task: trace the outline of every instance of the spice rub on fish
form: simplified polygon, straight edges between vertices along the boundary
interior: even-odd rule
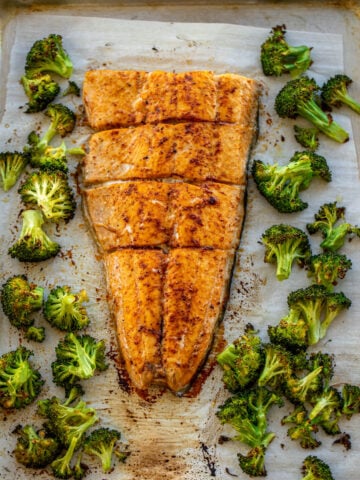
[[[84,184],[88,186],[109,181],[137,179],[156,179],[175,178],[193,182],[214,181],[242,185],[246,184],[245,169],[250,153],[254,137],[254,128],[242,126],[235,124],[220,124],[193,122],[170,124],[143,125],[133,128],[127,128],[107,130],[92,135],[89,142],[89,150],[84,159],[83,166]]]
[[[86,72],[83,85],[83,100],[87,117],[90,125],[94,130],[102,130],[120,127],[125,127],[148,123],[197,121],[198,122],[217,122],[234,123],[247,126],[255,124],[257,113],[259,89],[258,84],[255,80],[239,75],[228,73],[217,75],[210,71],[199,71],[176,73],[160,71],[148,72],[138,71],[92,70]]]
[[[221,320],[226,304],[235,252],[239,245],[245,211],[246,167],[256,135],[259,88],[256,81],[234,74],[217,75],[208,71],[177,73],[98,70],[86,72],[83,88],[83,101],[90,126],[97,131],[91,136],[82,171],[84,208],[98,246],[104,260],[109,296],[109,305],[115,322],[119,345],[130,378],[137,389],[146,389],[153,384],[163,384],[179,396],[188,389],[205,360],[212,344],[217,324]]]

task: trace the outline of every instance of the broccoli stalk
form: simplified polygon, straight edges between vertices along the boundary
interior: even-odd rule
[[[44,291],[43,287],[38,286],[33,283],[29,282],[25,275],[16,275],[11,277],[3,284],[1,292],[1,302],[4,313],[8,318],[11,324],[19,328],[27,328],[34,323],[32,316],[32,314],[42,308]]]
[[[309,151],[295,153],[287,165],[281,166],[276,163],[272,164],[266,164],[260,160],[255,160],[252,165],[252,175],[259,191],[274,208],[282,213],[288,213],[297,212],[305,209],[308,205],[306,202],[302,201],[299,195],[300,191],[307,189],[314,177],[318,177],[327,182],[331,182],[331,174],[325,158]]]
[[[32,403],[40,392],[44,382],[39,371],[34,368],[29,361],[29,357],[34,353],[24,347],[18,347],[16,350],[6,353],[0,357],[0,405],[6,409],[17,408],[22,408]]]
[[[75,215],[76,204],[73,193],[68,183],[67,176],[62,172],[56,172],[41,171],[34,172],[28,177],[19,190],[23,202],[31,207],[38,207],[43,213],[45,218],[50,221],[58,223],[60,220],[69,221]]]
[[[312,65],[311,52],[311,48],[304,46],[290,46],[285,39],[286,29],[285,25],[279,25],[272,28],[270,35],[261,46],[261,52],[260,56],[263,72],[266,76],[280,76],[285,73],[290,73],[293,78],[296,78],[306,71]]]
[[[352,83],[352,79],[343,74],[339,74],[332,77],[322,86],[321,93],[321,97],[323,102],[329,107],[339,107],[343,104],[349,107],[358,114],[360,114],[360,103],[350,96],[348,89],[349,85]]]
[[[29,99],[25,113],[35,113],[43,110],[53,101],[60,91],[58,83],[53,80],[49,74],[40,74],[31,78],[24,76],[20,79],[25,93]]]
[[[44,221],[43,214],[37,210],[25,210],[22,214],[23,222],[21,231],[18,239],[13,246],[9,248],[9,253],[13,258],[17,258],[21,261],[28,262],[36,262],[46,260],[57,255],[60,250],[60,245],[57,243],[51,240],[42,228]]]
[[[251,448],[247,456],[239,454],[238,456],[240,465],[244,472],[253,476],[265,476],[266,472],[264,460],[266,449],[271,442],[275,437],[275,433],[267,431],[267,415],[272,405],[282,406],[283,402],[282,398],[265,388],[256,387],[256,388],[245,390],[227,399],[224,404],[220,406],[216,414],[222,424],[230,424],[237,432],[234,439],[242,442]]]
[[[332,119],[331,115],[325,113],[319,106],[317,93],[319,88],[314,79],[304,76],[299,78],[289,81],[279,92],[275,100],[275,109],[279,116],[283,118],[295,118],[299,116],[303,117],[315,126],[319,130],[330,138],[340,143],[346,142],[349,138],[348,133],[337,123]]]
[[[352,266],[352,261],[343,255],[329,251],[324,253],[312,256],[308,262],[308,271],[314,282],[319,285],[324,285],[331,292],[337,283],[337,280],[345,278],[347,272]]]
[[[83,449],[85,453],[89,455],[98,457],[101,462],[103,472],[107,473],[111,470],[111,466],[112,458],[116,444],[121,437],[121,433],[117,430],[106,428],[99,428],[91,433],[85,440]]]
[[[49,295],[44,304],[44,315],[47,321],[53,326],[61,330],[70,332],[82,329],[88,325],[90,321],[83,303],[88,301],[88,296],[85,290],[83,290],[78,293],[72,293],[70,286],[58,286],[50,291]]]
[[[302,471],[304,475],[301,480],[334,480],[330,467],[317,457],[315,456],[308,456],[303,460]]]
[[[354,234],[360,237],[360,228],[349,223],[345,222],[338,224],[337,223],[340,219],[344,219],[345,211],[345,207],[338,207],[336,201],[331,203],[323,204],[315,215],[315,222],[307,224],[307,229],[310,234],[320,232],[324,238],[320,245],[323,250],[335,252],[343,246],[348,235]]]
[[[217,357],[217,361],[224,371],[223,376],[223,381],[228,390],[232,392],[236,392],[246,387],[255,381],[263,364],[263,354],[261,341],[252,326],[248,325],[243,335],[225,348]]]
[[[0,152],[0,182],[1,186],[5,192],[9,191],[16,183],[19,178],[21,174],[24,170],[29,160],[29,156],[25,153],[15,152]]]
[[[50,34],[48,37],[38,40],[33,44],[26,57],[25,72],[27,78],[33,78],[45,72],[52,72],[64,78],[70,78],[73,70],[73,65],[68,53],[64,50],[62,42],[62,35]]]
[[[36,431],[34,427],[30,425],[26,425],[24,428],[17,429],[18,437],[16,446],[13,452],[17,461],[23,465],[30,468],[40,468],[49,465],[57,456],[61,447],[59,441],[54,437],[48,436],[45,430],[43,429]]]
[[[276,263],[276,275],[278,280],[282,281],[289,278],[292,268],[293,263],[296,262],[302,267],[311,254],[309,241],[307,235],[301,230],[293,226],[282,224],[278,225],[273,225],[264,232],[261,239],[265,249],[264,262],[272,264]]]
[[[61,386],[72,385],[76,384],[80,380],[87,379],[93,376],[96,370],[104,371],[109,367],[105,360],[105,345],[104,341],[97,342],[94,338],[88,335],[78,336],[71,332],[65,336],[64,341],[60,341],[55,349],[56,353],[56,360],[51,364],[52,368],[54,383]]]
[[[67,154],[80,155],[85,155],[84,149],[77,147],[68,149],[63,141],[60,146],[55,147],[50,145],[51,140],[57,135],[63,137],[72,132],[75,126],[76,118],[74,112],[64,105],[60,104],[51,104],[44,113],[51,118],[51,122],[47,130],[41,138],[37,133],[33,131],[29,134],[28,139],[29,146],[26,149],[30,156],[30,162],[33,167],[48,170],[59,170],[65,173],[68,171],[66,156]]]

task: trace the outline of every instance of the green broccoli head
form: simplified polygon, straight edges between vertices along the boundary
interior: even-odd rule
[[[95,456],[99,458],[101,462],[103,472],[107,473],[111,470],[112,464],[112,458],[116,445],[118,441],[121,437],[121,433],[116,430],[103,427],[96,430],[92,431],[90,435],[85,439],[83,448],[83,452],[91,456]]]
[[[319,393],[323,386],[321,375],[322,371],[322,366],[320,366],[300,378],[295,375],[291,375],[291,376],[287,378],[284,384],[284,391],[285,395],[292,403],[297,404],[303,404],[312,399],[314,395]]]
[[[356,385],[344,384],[341,392],[342,398],[342,413],[347,416],[349,420],[352,416],[352,415],[360,413],[360,387]]]
[[[311,285],[311,286],[291,292],[288,297],[288,302],[289,308],[295,310],[299,316],[307,325],[308,336],[307,340],[308,346],[317,344],[326,334],[328,329],[336,317],[344,310],[350,307],[351,301],[342,293],[336,293],[330,292],[322,285]]]
[[[311,455],[306,457],[303,462],[302,468],[303,478],[300,480],[334,480],[332,473],[329,466],[322,460],[315,456]]]
[[[56,360],[51,364],[53,375],[54,383],[61,386],[74,385],[80,380],[91,378],[95,373],[96,370],[102,371],[108,368],[105,357],[105,343],[103,340],[99,341],[88,335],[78,336],[71,332],[65,336],[64,341],[60,341],[56,348]]]
[[[67,222],[75,215],[76,203],[66,175],[62,172],[58,171],[53,172],[45,171],[39,171],[31,173],[20,188],[19,192],[24,203],[32,208],[37,207],[41,210],[45,218],[50,221],[57,223],[62,220]]]
[[[45,72],[52,72],[64,78],[70,78],[73,70],[73,64],[68,54],[64,49],[62,42],[62,35],[50,34],[48,37],[35,41],[28,53],[26,57],[25,70],[26,77],[32,78]]]
[[[29,161],[29,156],[27,153],[17,152],[19,151],[10,152],[0,152],[0,184],[4,191],[6,192],[12,188],[16,183],[24,170]]]
[[[315,80],[306,76],[301,77],[290,81],[280,90],[275,100],[275,109],[278,115],[283,118],[290,118],[294,119],[299,116],[307,120],[320,131],[332,139],[340,143],[346,142],[349,138],[348,133],[337,123],[333,120],[331,116],[323,111],[319,105],[319,97],[318,93],[320,89]]]
[[[0,357],[0,404],[4,409],[22,408],[32,403],[40,392],[44,382],[39,371],[33,367],[29,361],[29,357],[34,353],[24,347],[19,347],[15,350],[4,354]]]
[[[307,449],[313,449],[319,447],[321,443],[320,441],[316,439],[315,435],[318,431],[318,427],[310,421],[308,417],[308,413],[305,407],[301,403],[295,407],[295,408],[290,414],[284,417],[281,421],[282,425],[294,424],[293,426],[289,427],[287,433],[289,438],[294,441],[298,442],[302,448]]]
[[[296,141],[304,148],[310,151],[316,151],[319,147],[319,130],[315,127],[302,127],[298,125],[294,125],[294,132]]]
[[[295,354],[305,350],[308,346],[307,338],[308,334],[308,327],[305,321],[300,318],[298,311],[290,309],[288,315],[282,318],[277,325],[268,327],[268,335],[271,343],[279,345]]]
[[[30,425],[22,427],[16,431],[18,435],[17,443],[13,453],[17,461],[23,465],[30,468],[41,468],[50,464],[57,456],[61,448],[59,441],[54,437],[48,436],[46,431],[43,429],[36,431],[34,427]]]
[[[272,28],[270,35],[261,46],[261,53],[260,58],[262,66],[263,72],[266,76],[280,76],[285,73],[290,73],[293,78],[296,78],[306,71],[312,65],[311,52],[311,48],[304,46],[290,46],[285,39],[286,29],[285,25],[279,25]]]
[[[217,361],[224,371],[223,378],[223,382],[229,391],[234,392],[241,390],[251,384],[256,380],[263,365],[264,358],[261,340],[256,334],[256,332],[252,326],[248,325],[243,335],[225,348],[217,357]]]
[[[25,337],[29,340],[34,341],[40,343],[44,341],[45,339],[45,328],[43,327],[29,326],[31,327],[28,327],[25,333]]]
[[[254,160],[252,167],[252,175],[259,191],[275,209],[282,213],[289,213],[302,211],[309,205],[301,200],[299,193],[309,187],[314,177],[318,177],[327,182],[331,182],[331,174],[325,158],[310,151],[305,151],[295,153],[287,165],[281,166],[276,163],[272,164],[266,164],[260,160]]]
[[[86,309],[83,305],[84,302],[88,301],[88,296],[85,290],[83,290],[78,293],[73,293],[70,286],[65,285],[63,286],[58,286],[51,290],[44,304],[44,316],[49,323],[60,330],[70,332],[81,330],[89,324],[89,318]]]
[[[243,472],[252,477],[263,477],[267,475],[265,464],[265,460],[266,448],[262,446],[251,448],[246,456],[238,452],[238,457],[239,465]]]
[[[311,255],[310,243],[307,236],[303,231],[296,227],[284,224],[278,224],[270,227],[263,233],[261,241],[265,248],[264,263],[276,264],[276,276],[279,281],[289,278],[292,268],[294,262],[301,266],[303,266]]]
[[[261,387],[268,386],[275,389],[282,388],[284,383],[292,374],[292,354],[287,350],[280,346],[269,343],[264,345],[265,361],[263,369],[258,380],[258,385]]]
[[[311,276],[314,282],[319,285],[324,285],[331,292],[336,284],[337,286],[338,279],[342,279],[345,278],[347,272],[352,266],[352,262],[344,255],[339,254],[335,252],[328,251],[321,254],[315,255],[310,258],[307,265],[309,276]]]
[[[331,386],[324,389],[313,401],[312,408],[309,413],[309,419],[315,424],[321,426],[325,433],[331,435],[335,435],[341,432],[338,423],[342,414],[342,410],[343,404],[341,395],[337,389]]]
[[[34,321],[31,315],[42,308],[44,291],[43,287],[37,286],[36,284],[29,282],[25,275],[16,275],[11,277],[3,284],[1,292],[1,303],[4,312],[12,324],[18,328],[26,328],[32,325]]]
[[[70,80],[66,89],[64,90],[63,95],[63,96],[72,95],[76,95],[74,96],[80,97],[80,87],[78,86],[76,82]]]
[[[345,212],[345,207],[338,207],[336,200],[335,202],[323,204],[315,215],[315,221],[311,223],[307,224],[307,229],[310,234],[320,232],[323,238],[322,242],[320,245],[323,250],[335,252],[341,248],[344,244],[347,236],[352,235],[360,236],[360,228],[344,221],[338,224],[339,220],[344,220]]]
[[[337,74],[329,79],[322,87],[321,92],[321,98],[325,105],[329,107],[339,107],[343,105],[347,105],[349,107],[354,111],[360,115],[360,103],[353,98],[348,92],[348,88],[352,82],[352,79],[346,75],[342,74]]]
[[[49,74],[40,74],[30,78],[24,76],[20,79],[23,86],[25,94],[26,94],[29,100],[27,104],[27,109],[24,113],[35,113],[43,110],[53,101],[60,91],[60,87],[58,83],[53,80]]]
[[[79,446],[76,438],[74,436],[71,440],[66,450],[64,450],[62,455],[55,458],[50,465],[55,478],[66,479],[73,478],[76,480],[77,478],[81,479],[84,476],[75,476],[80,474],[83,475],[83,469],[79,473],[78,465],[77,461],[73,467],[72,465],[74,457],[75,458],[77,450]]]
[[[60,250],[60,245],[56,242],[50,239],[43,229],[44,220],[43,215],[39,210],[25,210],[22,214],[23,222],[21,231],[18,239],[13,246],[9,248],[9,253],[12,257],[24,262],[37,262],[46,260],[57,255]]]

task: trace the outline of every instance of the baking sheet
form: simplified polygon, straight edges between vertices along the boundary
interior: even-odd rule
[[[190,70],[195,69],[211,69],[219,73],[229,71],[254,77],[265,83],[260,122],[260,139],[253,156],[270,162],[275,158],[285,163],[298,147],[293,140],[289,123],[279,120],[272,110],[274,96],[284,79],[269,80],[262,77],[258,56],[260,45],[270,29],[255,28],[225,24],[198,24],[143,22],[81,17],[36,15],[18,15],[8,26],[4,40],[7,47],[3,69],[4,91],[0,139],[6,149],[21,149],[30,130],[44,122],[44,114],[26,115],[19,109],[27,101],[18,82],[23,70],[26,52],[35,40],[52,32],[62,33],[66,47],[75,64],[74,80],[81,84],[84,71],[91,68]],[[133,451],[126,465],[118,467],[105,478],[144,479],[198,479],[246,477],[237,466],[236,451],[247,451],[240,444],[228,442],[223,446],[218,443],[219,435],[231,432],[218,424],[214,412],[226,395],[221,383],[221,372],[217,367],[209,374],[197,398],[179,398],[167,393],[146,400],[123,390],[115,364],[111,360],[109,370],[84,383],[86,398],[99,412],[102,424],[120,428]],[[305,212],[291,216],[278,214],[259,196],[250,179],[248,211],[232,287],[231,296],[224,322],[226,340],[232,340],[241,333],[245,324],[251,322],[258,327],[265,339],[267,325],[276,323],[287,311],[286,298],[289,291],[308,284],[305,273],[297,269],[288,282],[276,283],[273,268],[263,263],[263,248],[257,243],[265,228],[280,220],[303,228],[324,201],[336,199],[347,207],[347,219],[355,224],[359,218],[359,181],[355,144],[352,140],[343,146],[322,138],[319,153],[326,157],[333,172],[333,182],[327,186],[316,180],[303,196],[311,205]],[[88,309],[92,320],[89,333],[108,340],[108,349],[114,349],[115,342],[107,308],[102,266],[79,208],[75,219],[53,232],[62,246],[62,255],[53,260],[36,265],[24,265],[9,257],[6,252],[18,235],[20,203],[15,189],[7,194],[1,193],[0,232],[1,283],[13,273],[26,273],[30,279],[50,289],[54,285],[68,283],[76,289],[86,288],[90,298]],[[347,381],[359,384],[359,357],[357,349],[359,304],[356,288],[360,262],[358,240],[343,248],[355,265],[340,286],[353,301],[351,311],[336,322],[326,340],[326,350],[337,354],[336,383]],[[332,74],[343,70],[343,40],[341,35],[292,31],[288,33],[289,43],[313,45],[314,64],[310,72],[320,81]],[[286,430],[279,426],[279,420],[290,408],[285,407],[273,413],[270,426],[279,434],[269,448],[267,459],[268,479],[299,479],[299,467],[307,452],[286,439]],[[353,449],[345,454],[339,446],[332,446],[333,438],[323,437],[323,446],[315,451],[332,465],[335,478],[345,478],[355,474],[356,460],[360,447],[359,420],[354,418],[351,423],[345,422],[344,429],[352,435]],[[8,414],[2,423],[3,433],[0,443],[0,478],[29,479],[29,472],[18,466],[10,455],[16,440],[11,432],[16,424],[27,422],[33,406],[21,412]],[[50,367],[59,334],[47,327],[48,339],[43,345],[24,343],[37,350],[36,359],[47,382],[42,397],[63,393],[52,385]],[[10,327],[7,320],[1,312],[0,353],[16,348],[20,341],[19,333]],[[67,142],[85,143],[90,132],[85,125],[80,125]],[[351,124],[345,109],[333,116],[351,132]],[[88,479],[104,478],[99,470],[92,466]],[[73,100],[69,104],[81,114],[81,106]],[[76,159],[71,159],[71,173],[76,171]],[[319,238],[311,238],[314,249],[318,248]],[[48,474],[42,473],[39,478],[48,478]]]

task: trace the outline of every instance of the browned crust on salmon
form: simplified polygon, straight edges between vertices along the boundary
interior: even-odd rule
[[[122,249],[104,256],[110,306],[115,322],[119,346],[129,376],[134,385],[141,390],[145,389],[151,385],[161,373],[162,369],[161,348],[162,312],[162,300],[163,280],[165,261],[165,254],[158,250],[132,250]]]
[[[133,247],[160,247],[167,245],[174,247],[200,247],[226,249],[237,247],[244,215],[243,204],[244,187],[217,183],[206,183],[199,185],[183,183],[170,183],[151,181],[131,181],[111,184],[85,190],[86,212],[101,250],[107,252],[120,248]]]
[[[196,249],[174,249],[170,251],[166,273],[164,289],[163,334],[161,350],[163,367],[168,387],[176,393],[183,393],[188,387],[205,360],[212,343],[216,327],[223,313],[227,297],[228,286],[234,255],[233,251],[227,251]]]
[[[83,85],[83,100],[88,120],[91,127],[96,130],[101,130],[119,127],[123,127],[145,123],[197,121],[238,123],[247,126],[253,126],[258,108],[258,100],[259,86],[256,81],[239,75],[231,74],[216,75],[210,71],[197,71],[181,73],[174,73],[159,71],[149,72],[102,70],[94,70],[86,72]]]
[[[145,125],[132,128],[113,129],[93,134],[89,142],[89,150],[83,161],[83,178],[85,186],[110,181],[136,179],[155,179],[176,178],[198,182],[211,180],[226,183],[242,185],[246,184],[246,166],[255,133],[254,129],[234,124],[225,125],[209,123],[192,122],[192,123]]]

